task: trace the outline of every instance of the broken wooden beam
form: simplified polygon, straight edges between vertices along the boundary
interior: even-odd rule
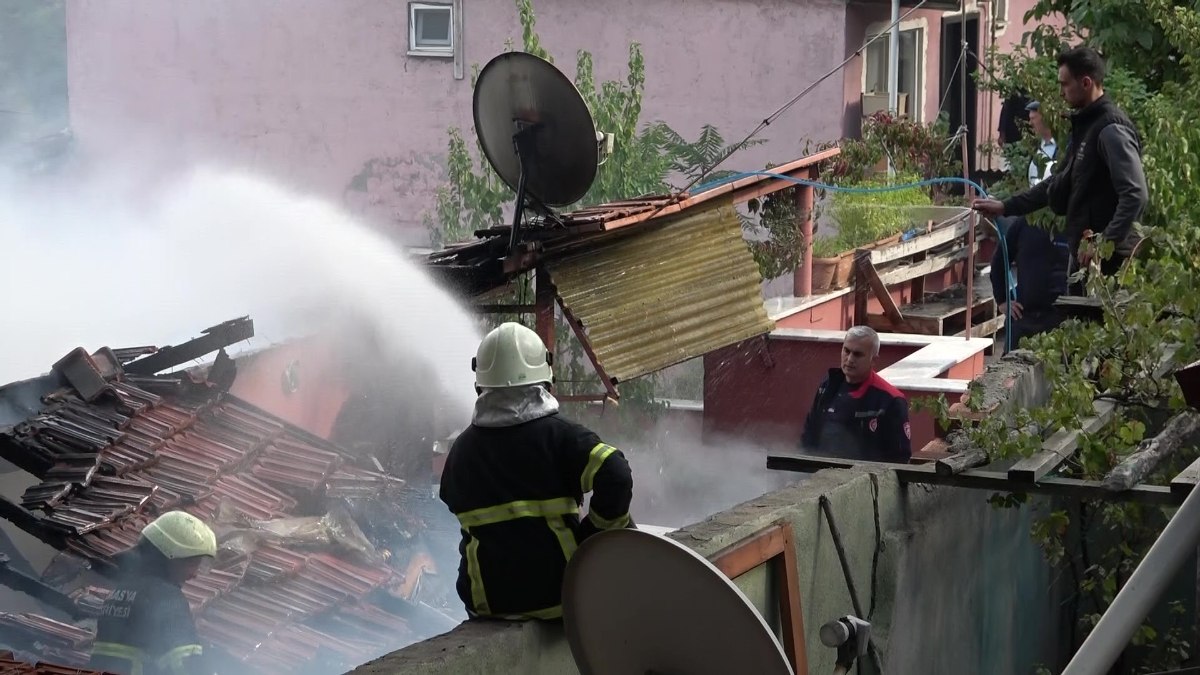
[[[167,346],[148,356],[127,363],[124,367],[125,372],[136,375],[152,375],[199,358],[216,351],[253,337],[254,333],[253,321],[247,317],[240,317],[202,331],[202,336],[176,346]]]
[[[935,472],[939,475],[946,476],[958,474],[969,469],[985,465],[989,462],[988,454],[983,450],[976,448],[970,448],[935,462]]]
[[[892,327],[903,332],[912,332],[906,323],[904,317],[887,288],[881,280],[868,252],[859,252],[855,258],[855,263],[858,273],[856,277],[856,283],[864,281],[868,284],[882,308],[885,315],[891,323]]]
[[[1200,430],[1200,413],[1191,410],[1187,410],[1170,419],[1160,432],[1153,437],[1140,442],[1137,449],[1110,471],[1103,481],[1106,488],[1117,491],[1126,490],[1140,483],[1165,459],[1181,447],[1194,443]]]
[[[1015,481],[1031,482],[1041,479],[1056,469],[1074,453],[1077,447],[1079,433],[1094,433],[1110,421],[1115,413],[1116,403],[1108,400],[1093,401],[1094,415],[1083,419],[1078,429],[1060,429],[1043,442],[1041,451],[1027,458],[1020,460],[1009,469],[1008,476]]]

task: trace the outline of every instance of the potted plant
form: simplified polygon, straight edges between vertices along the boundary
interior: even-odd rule
[[[835,192],[831,197],[831,205],[827,212],[836,223],[836,235],[816,238],[813,243],[813,290],[827,291],[842,288],[850,283],[855,251],[889,246],[899,241],[902,235],[913,226],[907,207],[931,205],[932,199],[920,187],[882,192]],[[887,186],[888,182],[877,180],[864,180],[854,187],[874,188]],[[916,182],[917,177],[909,175],[899,175],[891,185]]]

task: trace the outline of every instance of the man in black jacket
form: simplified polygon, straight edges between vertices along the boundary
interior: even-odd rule
[[[1065,317],[1054,306],[1056,298],[1067,293],[1067,276],[1070,254],[1065,236],[1031,224],[1022,216],[1012,222],[1003,237],[1007,248],[1007,260],[1003,246],[997,248],[992,261],[990,278],[994,297],[999,306],[998,311],[1010,317],[1011,321],[1007,326],[1010,349],[1017,349],[1022,338],[1049,331],[1061,324]],[[1017,269],[1016,289],[1010,305],[1006,305],[1008,276],[1005,272],[1005,262]]]
[[[558,402],[548,389],[553,380],[550,356],[539,335],[523,325],[509,322],[490,332],[483,340],[473,361],[478,395],[471,424],[454,440],[441,476],[440,497],[459,520],[462,535],[457,590],[471,618],[552,619],[561,618],[561,590],[565,567],[580,542],[599,531],[633,526],[629,511],[633,484],[630,466],[620,450],[603,442],[595,433],[558,415]],[[578,515],[585,494],[592,493],[586,518]]]
[[[1088,231],[1114,244],[1114,254],[1101,262],[1101,274],[1115,274],[1132,253],[1138,241],[1134,225],[1145,209],[1148,193],[1141,157],[1141,140],[1133,122],[1104,92],[1105,62],[1098,52],[1088,47],[1078,47],[1060,54],[1058,80],[1063,97],[1073,109],[1069,150],[1056,172],[1033,188],[1005,200],[977,199],[972,207],[992,217],[1025,215],[1047,206],[1055,213],[1066,217],[1066,236],[1070,251],[1078,252],[1080,265],[1090,264],[1093,254],[1090,247],[1080,253],[1079,245]]]
[[[846,332],[842,348],[841,367],[832,369],[819,387],[805,422],[801,443],[802,450],[830,456],[869,461],[907,463],[911,457],[911,433],[908,402],[904,394],[880,377],[873,368],[879,353],[879,336],[872,328],[856,325]]]

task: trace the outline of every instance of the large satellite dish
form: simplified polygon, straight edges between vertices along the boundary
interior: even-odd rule
[[[475,128],[486,158],[506,184],[517,193],[511,243],[515,245],[523,211],[528,206],[539,208],[567,206],[582,199],[595,179],[599,162],[598,139],[591,115],[582,97],[571,81],[548,61],[524,52],[507,52],[492,59],[481,71],[476,83],[473,98]]]
[[[743,594],[727,577],[699,554],[669,539],[636,529],[605,531],[586,540],[572,557],[565,574],[563,596],[564,624],[572,653],[581,675],[726,675],[733,673],[753,673],[757,675],[795,675],[784,653],[767,624]]]

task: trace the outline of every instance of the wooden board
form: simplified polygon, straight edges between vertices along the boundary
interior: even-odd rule
[[[896,244],[883,248],[872,250],[871,257],[871,262],[876,265],[895,261],[924,252],[955,240],[966,235],[970,227],[969,222],[963,221],[935,229],[930,232]]]

